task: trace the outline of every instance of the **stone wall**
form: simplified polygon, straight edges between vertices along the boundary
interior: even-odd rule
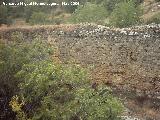
[[[19,28],[9,28],[0,30],[0,38],[6,40],[7,42],[11,40],[11,35],[15,32],[22,32],[24,40],[33,40],[36,35],[41,35],[44,39],[53,43],[57,48],[59,52],[58,56],[62,61],[66,63],[71,60],[74,60],[77,64],[81,64],[86,67],[89,68],[92,73],[92,78],[96,81],[115,82],[121,84],[125,84],[129,83],[132,88],[141,88],[145,91],[148,89],[154,89],[155,93],[155,87],[152,81],[156,82],[157,86],[160,86],[160,25],[152,24],[153,25],[138,26],[131,28],[126,28],[120,29],[114,28],[110,28],[98,25],[90,24],[81,24],[77,25],[70,25],[48,26],[43,26]],[[160,88],[158,87],[157,93],[160,94]]]

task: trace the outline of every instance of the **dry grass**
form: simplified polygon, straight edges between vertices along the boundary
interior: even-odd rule
[[[148,106],[147,107],[147,103],[143,105],[139,105],[140,103],[134,100],[132,100],[128,99],[126,105],[131,111],[133,113],[130,113],[135,115],[135,113],[137,117],[145,119],[143,118],[147,118],[153,120],[159,120],[160,116],[159,111],[160,113],[160,110],[157,110]],[[151,102],[153,101],[148,101]],[[147,99],[146,100],[147,102]]]
[[[153,0],[145,0],[143,4],[141,6],[143,9],[144,14],[140,17],[144,20],[145,23],[150,20],[154,15],[155,17],[155,15],[160,13],[160,2],[156,2]]]

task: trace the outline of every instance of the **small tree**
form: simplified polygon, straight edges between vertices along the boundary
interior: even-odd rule
[[[88,22],[92,22],[99,23],[100,21],[102,22],[108,15],[108,14],[105,8],[99,5],[94,4],[90,3],[87,3],[83,6],[79,6],[75,11],[71,17],[71,22],[75,23]]]
[[[125,27],[137,24],[140,22],[140,15],[141,11],[139,7],[136,7],[134,2],[133,1],[125,2],[127,1],[123,2],[122,2],[118,4],[117,5],[113,11],[111,15],[110,20],[111,25],[118,27]]]

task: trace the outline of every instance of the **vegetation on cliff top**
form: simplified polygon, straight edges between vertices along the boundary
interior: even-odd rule
[[[56,6],[19,6],[15,7],[0,5],[0,10],[1,8],[0,14],[1,18],[0,19],[0,24],[6,24],[10,25],[12,22],[12,24],[16,24],[16,20],[19,18],[31,25],[42,24],[40,25],[51,24],[63,24],[70,23],[72,24],[77,23],[90,22],[109,26],[122,27],[126,27],[144,23],[142,18],[143,14],[142,10],[145,9],[141,4],[145,1],[143,0],[77,0],[78,3],[79,1],[79,5],[75,5],[63,6],[64,5]],[[60,4],[64,2],[70,3],[72,1],[68,0],[46,0],[42,2],[44,2],[48,3],[55,2]],[[151,22],[159,23],[159,21],[158,17],[152,16],[154,17],[144,21],[147,23],[153,23]],[[23,0],[23,2],[27,2],[26,3],[30,2],[30,0]],[[33,1],[37,2],[41,1],[35,0]],[[9,2],[6,0],[5,3]],[[158,6],[157,9],[158,11]]]

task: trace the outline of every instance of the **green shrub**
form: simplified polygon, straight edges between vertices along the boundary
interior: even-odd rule
[[[24,9],[24,17],[27,23],[28,23],[31,18],[31,17],[33,14],[34,13],[41,13],[45,15],[45,16],[51,12],[51,10],[55,11],[56,7],[44,6],[37,5],[33,6],[25,6]],[[30,3],[31,2],[35,2],[39,3],[40,2],[51,3],[51,0],[43,0],[45,1],[39,0],[25,0],[25,2]],[[53,1],[56,2],[55,0]]]
[[[121,2],[128,1],[130,0],[91,0],[92,3],[100,4],[105,7],[108,12],[111,13],[114,9],[117,4]],[[135,4],[137,6],[141,4],[139,3],[141,3],[145,0],[132,0]]]
[[[8,12],[8,8],[2,5],[0,5],[0,25],[3,24],[11,25],[10,24],[12,23],[12,19],[13,18],[9,17]]]
[[[105,8],[99,5],[94,4],[90,3],[87,3],[83,6],[79,6],[72,15],[71,18],[71,20],[70,21],[74,23],[89,22],[91,22],[98,23],[102,21],[103,23],[104,19],[108,16],[108,14]]]
[[[20,81],[18,83],[18,79],[13,76],[21,69],[23,65],[31,62],[43,59],[47,59],[47,57],[49,57],[48,53],[50,48],[48,47],[46,43],[39,40],[39,38],[38,38],[31,42],[25,42],[24,38],[23,40],[23,35],[20,33],[16,32],[12,35],[11,40],[12,42],[8,44],[1,43],[0,46],[0,86],[2,87],[5,85],[7,85],[10,91],[10,94],[13,95],[18,88],[16,87],[17,85]]]
[[[46,14],[42,12],[34,12],[31,16],[30,20],[29,18],[29,23],[33,25],[38,24],[42,24],[43,25],[48,23],[49,21],[46,19],[48,18]]]
[[[106,11],[112,12],[116,5],[117,4],[120,2],[124,1],[122,0],[103,0],[102,5],[108,10]]]
[[[104,120],[119,120],[118,116],[122,111],[122,106],[120,102],[115,98],[111,94],[109,89],[104,86],[97,87],[97,90],[92,89],[88,80],[87,79],[87,75],[85,70],[79,66],[75,65],[65,65],[55,64],[51,61],[42,61],[34,63],[23,66],[23,69],[19,72],[18,72],[17,76],[24,80],[20,85],[21,92],[20,92],[25,99],[26,103],[27,103],[35,107],[30,112],[35,113],[31,115],[31,119],[35,120],[46,119],[54,120],[58,119],[63,120],[72,120],[76,119],[89,120],[95,120],[99,119]]]
[[[45,42],[42,41],[38,38],[33,41],[28,41],[28,42],[23,39],[23,34],[19,33],[20,32],[15,32],[15,33],[11,35],[11,38],[9,43],[5,44],[6,43],[2,41],[0,44],[0,86],[1,90],[0,93],[1,95],[5,95],[6,98],[7,96],[7,100],[10,100],[12,96],[20,92],[19,91],[18,84],[20,84],[23,80],[24,79],[19,79],[15,77],[15,74],[22,69],[22,66],[29,63],[38,61],[44,59],[48,59],[48,58],[50,55],[52,50],[49,45]],[[11,114],[10,108],[7,108],[8,110],[6,114]],[[6,103],[9,101],[5,101]],[[13,118],[15,117],[13,116],[12,116]],[[0,96],[3,97],[5,96]],[[9,106],[9,103],[8,104]]]
[[[32,15],[33,11],[33,10],[32,6],[26,6],[24,10],[24,17],[26,22],[29,23],[29,21]]]
[[[135,3],[132,1],[128,1],[130,2],[122,2],[118,4],[117,5],[113,11],[111,15],[110,20],[111,25],[118,27],[126,27],[134,25],[139,23],[140,21],[140,17],[141,11],[139,7],[135,7]]]
[[[7,22],[7,8],[1,5],[0,8],[0,26],[2,24],[6,24]]]

